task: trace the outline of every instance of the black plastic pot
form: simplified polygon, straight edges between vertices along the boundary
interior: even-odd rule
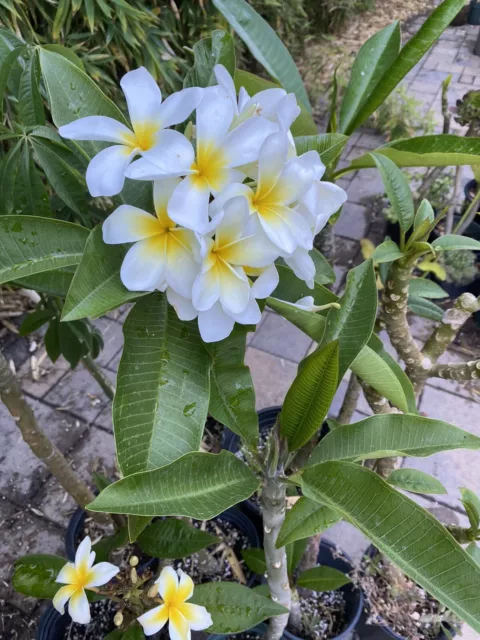
[[[384,640],[388,639],[401,640],[406,640],[404,637],[397,634],[386,625],[377,624],[377,625],[367,624],[368,614],[366,609],[367,605],[365,600],[365,607],[363,611],[358,625],[357,632],[361,640]],[[446,624],[450,635],[448,637],[443,631],[437,636],[437,640],[446,640],[457,635],[455,631],[450,625]],[[366,555],[371,558],[373,558],[378,554],[378,550],[372,544],[366,551]]]

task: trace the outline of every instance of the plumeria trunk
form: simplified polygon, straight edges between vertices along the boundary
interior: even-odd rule
[[[338,417],[338,421],[342,424],[348,424],[350,421],[357,406],[360,394],[361,388],[359,381],[356,375],[352,371],[345,395]]]
[[[262,493],[262,507],[264,534],[264,546],[266,562],[267,580],[272,600],[282,605],[290,610],[291,604],[291,591],[288,576],[286,553],[286,547],[276,548],[277,537],[285,519],[286,499],[286,485],[282,483],[275,477],[267,477],[264,481]],[[267,640],[279,640],[288,622],[289,613],[271,617],[266,637]]]
[[[477,381],[480,377],[480,360],[475,360],[464,363],[444,364],[437,364],[433,366],[429,373],[429,377],[436,377],[446,379],[461,381]]]
[[[26,401],[19,384],[2,353],[0,351],[0,398],[12,416],[21,433],[23,438],[37,458],[41,460],[63,488],[83,508],[94,500],[94,496],[88,487],[71,468],[67,460],[56,446],[52,443],[41,429],[30,406]],[[93,517],[101,524],[111,524],[110,518],[104,514],[91,513]]]
[[[382,414],[398,413],[398,410],[390,405],[386,398],[377,393],[373,388],[362,382],[362,388],[366,399],[370,407],[375,415]],[[400,457],[387,457],[374,460],[366,460],[365,464],[383,478],[386,479],[390,474],[394,470],[399,466],[401,459]]]

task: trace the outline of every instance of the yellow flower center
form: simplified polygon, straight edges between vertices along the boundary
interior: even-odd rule
[[[84,589],[86,584],[90,581],[92,573],[92,569],[88,567],[86,563],[76,568],[76,574],[75,579],[72,583],[76,588],[77,590]]]
[[[153,147],[156,141],[156,137],[159,129],[158,124],[147,122],[133,124],[133,129],[135,131],[125,135],[125,142],[129,147],[139,149],[143,151],[147,151]]]
[[[192,177],[194,183],[199,187],[203,186],[205,181],[211,189],[220,190],[223,184],[227,167],[227,159],[225,155],[222,151],[211,144],[201,144],[200,141],[197,145],[197,158],[196,162],[192,163],[191,168],[195,172]]]

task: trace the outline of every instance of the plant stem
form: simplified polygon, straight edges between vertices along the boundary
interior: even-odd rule
[[[476,216],[478,207],[476,207],[480,199],[480,188],[479,188],[471,202],[462,215],[460,219],[453,229],[453,234],[461,235],[465,231]]]
[[[360,394],[361,387],[356,375],[352,371],[345,395],[338,417],[338,421],[342,424],[347,424],[349,423],[356,408]]]
[[[454,220],[454,214],[461,185],[461,174],[462,176],[461,166],[457,166],[456,170],[453,190],[452,197],[450,201],[450,205],[448,211],[445,226],[445,232],[447,235],[452,233],[453,226]]]
[[[84,509],[88,503],[93,501],[95,497],[88,487],[77,475],[72,469],[66,459],[60,451],[48,438],[39,426],[32,410],[26,401],[18,381],[10,369],[6,360],[0,351],[0,398],[12,416],[22,435],[23,439],[28,445],[36,457],[40,459],[67,493]],[[111,520],[106,514],[92,513],[92,517],[103,525],[111,524]]]
[[[282,605],[290,610],[291,602],[291,592],[288,575],[286,553],[285,547],[275,548],[277,537],[285,519],[286,485],[280,482],[278,478],[267,476],[264,480],[261,500],[264,531],[264,547],[267,570],[267,580],[272,600]],[[279,640],[288,622],[289,614],[285,613],[271,618],[265,640]]]
[[[478,380],[480,377],[480,360],[476,360],[463,363],[435,364],[429,372],[429,377],[436,377],[446,379],[461,381],[467,381]]]
[[[362,382],[362,388],[367,401],[374,414],[387,414],[399,412],[398,410],[390,406],[386,398],[377,393],[373,388]],[[386,457],[373,460],[367,460],[365,465],[371,468],[379,475],[383,478],[387,478],[394,469],[397,468],[400,457]]]
[[[82,359],[83,364],[85,367],[100,386],[109,399],[113,401],[115,394],[115,387],[107,377],[89,354],[86,354]]]

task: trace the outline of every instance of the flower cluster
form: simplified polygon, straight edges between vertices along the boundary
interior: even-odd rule
[[[162,571],[155,583],[156,587],[155,592],[159,592],[161,598],[159,605],[141,615],[138,620],[147,636],[155,634],[169,622],[169,633],[171,640],[190,640],[191,630],[198,631],[206,629],[212,625],[212,619],[205,607],[185,602],[193,596],[194,584],[191,578],[181,570],[176,571],[168,565]],[[105,585],[119,573],[119,568],[108,562],[101,562],[94,566],[95,552],[91,550],[91,540],[89,535],[82,540],[77,550],[74,564],[68,562],[60,571],[55,581],[65,585],[60,588],[53,598],[53,605],[63,616],[67,600],[69,604],[69,613],[73,621],[80,624],[88,624],[91,620],[89,604],[85,590],[98,591],[98,587]]]
[[[203,341],[212,342],[228,337],[236,322],[247,325],[257,324],[261,314],[257,301],[271,295],[279,281],[274,261],[281,257],[311,289],[316,268],[310,255],[314,237],[346,200],[346,193],[336,185],[321,180],[325,168],[316,150],[297,156],[290,127],[301,111],[294,96],[279,88],[266,89],[250,97],[242,87],[237,95],[233,80],[225,68],[218,64],[214,70],[219,84],[205,89],[189,88],[171,95],[162,103],[160,90],[148,72],[143,68],[127,73],[120,82],[127,101],[132,128],[111,118],[96,116],[83,118],[60,128],[62,137],[78,140],[101,140],[114,143],[97,154],[89,164],[86,178],[91,195],[113,196],[122,190],[125,178],[153,181],[154,215],[129,205],[120,205],[103,224],[103,237],[106,244],[134,243],[125,256],[120,275],[125,287],[133,291],[164,291],[181,321],[197,319]],[[187,125],[184,134],[169,128],[186,120],[195,112],[195,126]]]

